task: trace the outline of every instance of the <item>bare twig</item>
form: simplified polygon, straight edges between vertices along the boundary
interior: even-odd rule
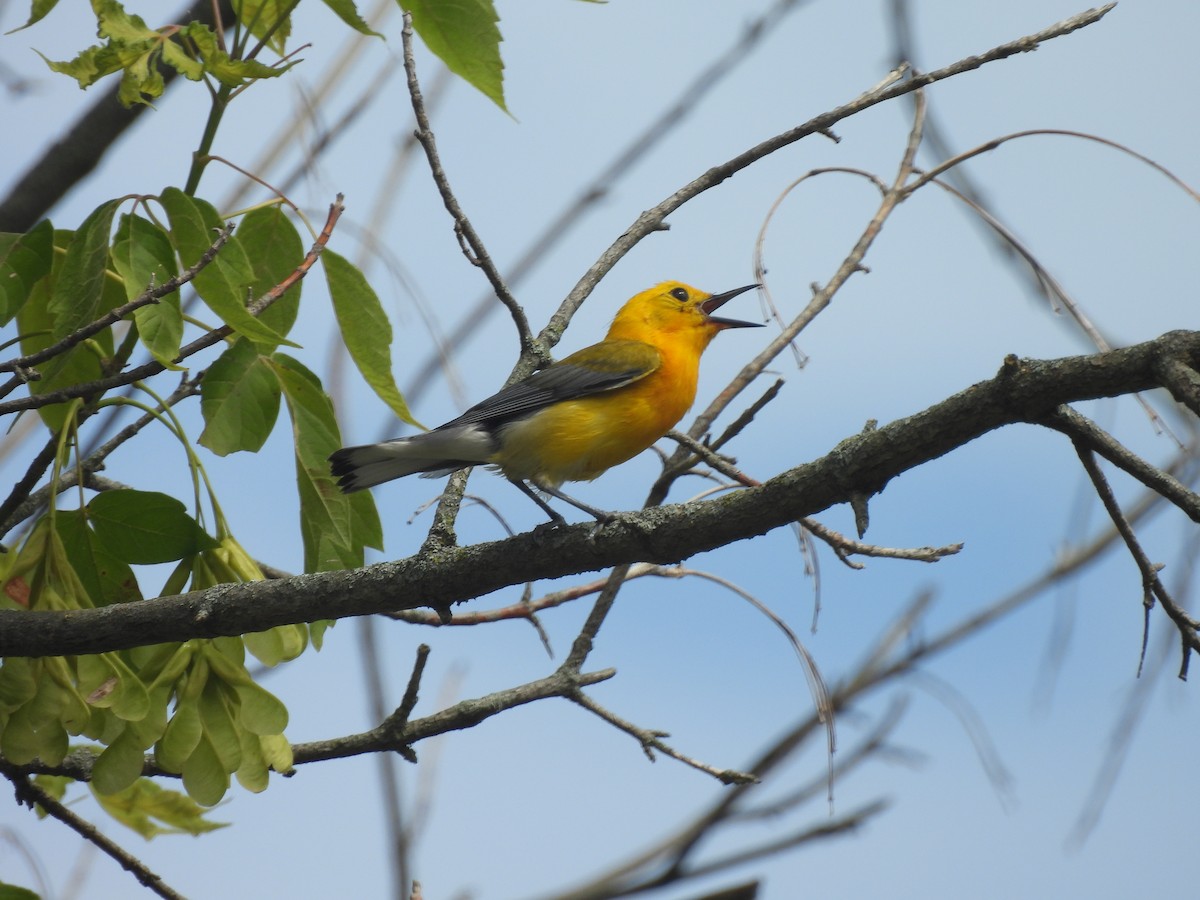
[[[405,693],[399,706],[396,710],[385,722],[388,727],[401,730],[408,722],[418,700],[419,686],[430,651],[429,645],[422,644],[417,647],[416,658]]]
[[[910,193],[969,159],[994,150],[1011,141],[1036,136],[1065,136],[1094,142],[1117,150],[1156,170],[1196,201],[1200,203],[1200,192],[1193,188],[1163,165],[1119,142],[1089,133],[1063,129],[1029,129],[1000,136],[945,160],[929,170],[921,173],[919,177],[909,185]]]
[[[1166,358],[1160,363],[1159,374],[1163,386],[1168,389],[1176,401],[1188,408],[1194,414],[1200,417],[1200,376],[1195,369],[1178,359]]]
[[[1138,678],[1128,689],[1119,712],[1113,721],[1110,738],[1087,799],[1076,820],[1066,841],[1067,847],[1078,848],[1084,843],[1098,822],[1116,783],[1121,770],[1128,757],[1138,726],[1150,708],[1151,694],[1161,681],[1157,676],[1166,666],[1177,645],[1176,636],[1165,630],[1149,662],[1150,677]],[[1182,564],[1171,590],[1175,595],[1188,596],[1196,574],[1195,560],[1200,546],[1200,534],[1194,532],[1179,556]]]
[[[834,296],[852,275],[863,270],[862,261],[889,216],[905,198],[903,186],[911,174],[913,159],[920,139],[923,104],[917,103],[917,112],[896,177],[892,185],[884,194],[880,205],[850,252],[826,285],[818,290],[802,312],[752,360],[748,363],[696,418],[687,433],[695,440],[707,432],[716,418],[732,401],[735,397],[759,376],[776,356],[792,343],[796,335],[830,304]],[[665,477],[659,479],[651,489],[646,505],[658,505],[665,497],[672,479],[668,473],[675,472],[687,451],[679,447],[664,466]]]
[[[522,600],[497,609],[455,613],[447,620],[430,611],[418,609],[396,611],[384,614],[389,618],[414,624],[433,626],[472,626],[500,621],[532,618],[536,613],[556,607],[602,590],[608,581],[608,576],[547,594],[539,598]],[[686,570],[677,566],[663,566],[640,563],[632,566],[626,576],[626,581],[649,575],[672,578],[685,578]]]
[[[711,91],[742,61],[749,58],[752,50],[771,34],[783,17],[803,4],[795,0],[778,0],[759,17],[747,22],[735,41],[690,81],[663,111],[613,157],[546,226],[516,259],[506,273],[509,286],[517,285],[553,247],[566,238],[589,210],[607,197],[617,183],[657,146],[671,137],[675,130]],[[445,345],[451,347],[461,346],[496,308],[493,295],[483,297],[466,313],[461,322],[446,338]],[[406,395],[411,403],[422,394],[443,362],[442,348],[437,348],[417,369]]]
[[[424,150],[430,166],[430,171],[447,211],[453,219],[456,234],[460,235],[465,254],[472,263],[482,269],[500,302],[508,309],[518,333],[522,356],[531,354],[540,359],[542,352],[535,340],[523,309],[509,290],[476,231],[463,211],[451,187],[441,162],[418,82],[413,54],[413,35],[411,14],[405,11],[402,32],[404,64],[409,92],[417,124],[416,135]]]
[[[810,518],[805,518],[800,522],[804,528],[830,546],[838,557],[852,568],[861,568],[862,564],[849,560],[850,555],[858,555],[877,558],[886,558],[911,560],[929,563],[935,563],[943,558],[960,552],[964,545],[959,543],[938,547],[900,548],[885,547],[866,543],[848,537]]]
[[[393,729],[386,721],[370,731],[335,739],[295,745],[293,749],[295,764],[300,765],[328,759],[343,758],[370,752],[393,751],[450,731],[470,728],[505,710],[551,697],[567,697],[580,688],[611,679],[616,673],[612,668],[581,674],[565,672],[560,669],[545,678],[470,700],[465,700],[423,718],[409,721],[402,730]]]
[[[16,767],[0,758],[0,773],[10,780],[16,792],[18,802],[31,808],[38,806],[48,814],[66,825],[87,841],[109,856],[130,873],[145,887],[159,896],[171,900],[183,900],[182,895],[175,891],[143,863],[100,832],[95,826],[78,816],[57,800],[35,784]]]
[[[715,452],[739,434],[753,421],[758,412],[777,397],[785,383],[781,377],[773,382],[771,386],[730,424],[718,437],[709,443],[709,447]]]
[[[622,257],[647,236],[661,229],[666,217],[691,199],[720,184],[743,169],[781,148],[814,134],[827,132],[836,123],[875,105],[915,91],[932,84],[1011,56],[1035,50],[1042,43],[1062,36],[1097,22],[1116,5],[1112,3],[1098,9],[1089,10],[1061,21],[1038,32],[998,46],[978,55],[965,58],[950,65],[862,95],[848,103],[813,118],[801,125],[766,140],[722,164],[713,167],[657,205],[643,212],[599,258],[580,279],[539,336],[549,347],[557,342],[570,319],[598,282]]]
[[[410,849],[409,831],[405,826],[405,814],[402,803],[402,789],[395,756],[389,753],[376,754],[374,761],[379,781],[378,801],[382,809],[387,831],[386,837],[394,882],[394,896],[402,896],[402,891],[409,881]],[[362,667],[371,721],[382,722],[388,715],[377,636],[379,623],[376,617],[365,617],[360,621],[359,633],[362,656]],[[413,750],[406,748],[410,761]]]
[[[1183,646],[1179,678],[1186,681],[1192,651],[1200,654],[1200,621],[1193,618],[1175,601],[1160,580],[1158,573],[1161,567],[1151,562],[1138,540],[1097,463],[1090,445],[1081,438],[1072,436],[1072,441],[1080,460],[1105,508],[1125,543],[1142,576],[1143,586],[1143,603],[1146,615],[1138,670],[1140,674],[1147,646],[1150,612],[1156,599],[1175,624],[1180,634]]]
[[[747,475],[735,466],[731,458],[723,456],[686,434],[673,429],[665,435],[693,453],[695,458],[684,458],[678,466],[682,469],[689,469],[698,460],[702,460],[719,473],[746,487],[756,487],[762,483]]]
[[[606,583],[595,603],[589,616],[573,643],[570,653],[560,668],[560,671],[579,672],[591,651],[595,637],[609,612],[620,588],[628,577],[631,564],[622,564],[614,567],[610,572]]]
[[[742,784],[755,782],[759,780],[752,774],[729,769],[720,769],[680,753],[664,743],[661,739],[670,736],[665,732],[643,729],[623,719],[602,706],[582,692],[578,692],[567,697],[583,708],[593,713],[603,720],[638,740],[644,752],[650,761],[654,761],[654,751],[659,752],[713,777],[724,784]]]
[[[1046,422],[1048,426],[1065,434],[1078,443],[1082,443],[1135,478],[1147,487],[1162,495],[1195,522],[1200,523],[1200,495],[1190,489],[1171,474],[1149,463],[1130,451],[1090,420],[1065,405],[1059,407]]]
[[[25,473],[13,487],[0,507],[0,534],[6,534],[9,529],[25,517],[17,518],[13,515],[27,499],[54,460],[59,443],[59,435],[55,431],[30,463]]]

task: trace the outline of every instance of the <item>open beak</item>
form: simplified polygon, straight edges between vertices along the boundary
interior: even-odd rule
[[[760,284],[752,284],[714,295],[699,304],[701,310],[708,316],[709,321],[723,328],[761,327],[763,323],[750,322],[714,316],[711,314],[731,299],[747,291],[760,287]]]

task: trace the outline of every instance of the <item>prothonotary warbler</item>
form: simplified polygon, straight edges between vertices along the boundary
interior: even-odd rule
[[[590,480],[648,448],[679,421],[695,400],[700,356],[720,330],[756,326],[760,324],[718,317],[712,314],[730,299],[759,285],[751,285],[712,295],[676,281],[668,281],[635,295],[618,311],[604,340],[576,352],[483,400],[456,418],[428,432],[378,443],[339,449],[330,458],[332,471],[347,494],[414,473],[435,478],[478,463],[494,466],[560,524],[564,520],[530,486],[573,505],[605,522],[612,515],[574,499],[558,490],[563,482]]]

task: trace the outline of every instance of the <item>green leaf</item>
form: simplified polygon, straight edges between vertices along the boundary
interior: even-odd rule
[[[49,300],[49,310],[54,319],[53,337],[59,339],[92,322],[110,307],[103,306],[105,275],[108,261],[110,235],[113,217],[120,201],[107,201],[88,215],[74,235],[68,247]]]
[[[82,510],[60,511],[55,515],[55,525],[71,566],[75,571],[95,606],[100,606],[133,601],[143,598],[132,569],[106,549],[96,538],[87,521],[86,513]]]
[[[0,737],[0,752],[8,762],[23,766],[37,759],[49,765],[59,765],[65,756],[68,748],[68,736],[61,722],[57,717],[58,707],[54,693],[50,691],[40,690],[38,695],[10,716]]]
[[[324,635],[327,629],[336,624],[334,620],[318,620],[313,622],[309,623],[309,634],[310,640],[314,648],[319,652],[322,648]]]
[[[165,669],[161,676],[177,683],[177,701],[175,711],[155,747],[155,758],[159,765],[168,772],[181,773],[185,764],[200,742],[203,732],[199,706],[199,701],[208,680],[209,668],[202,652],[196,652],[205,646],[204,641],[193,641],[183,645]],[[181,664],[187,667],[186,675],[177,668]]]
[[[91,0],[97,18],[99,36],[108,39],[106,44],[90,46],[70,61],[58,62],[43,57],[51,69],[76,79],[81,88],[87,88],[103,77],[118,71],[123,72],[117,98],[127,108],[137,103],[144,103],[161,95],[165,85],[157,65],[165,47],[173,46],[158,32],[148,27],[140,17],[127,13],[117,0]]]
[[[258,738],[261,751],[267,765],[277,772],[285,774],[292,771],[294,760],[292,745],[283,735],[266,735]]]
[[[155,747],[155,760],[167,772],[180,773],[184,765],[200,741],[203,732],[198,703],[190,701],[186,703],[180,703]]]
[[[262,753],[259,736],[244,730],[239,733],[242,752],[242,762],[235,774],[239,783],[248,790],[258,793],[266,789],[269,784],[269,770]]]
[[[40,566],[36,571],[31,587],[31,608],[42,608],[54,610],[91,608],[95,605],[91,596],[71,563],[61,539],[56,531],[50,530],[46,534]]]
[[[286,706],[272,694],[254,683],[235,685],[240,702],[239,723],[252,734],[263,736],[283,733],[288,723],[288,712]]]
[[[75,664],[78,677],[78,689],[92,707],[105,708],[111,707],[115,690],[120,676],[110,663],[107,654],[86,654],[78,657]]]
[[[266,666],[273,667],[282,662],[297,658],[307,648],[309,631],[308,627],[302,624],[280,626],[261,632],[249,633],[243,636],[246,649],[257,659]]]
[[[53,252],[53,262],[50,274],[35,283],[26,302],[17,313],[18,328],[22,336],[21,348],[24,355],[38,352],[55,343],[56,320],[49,308],[60,272],[64,267],[66,251],[74,236],[72,232],[59,231],[54,233],[54,245],[58,252]],[[56,391],[66,387],[99,379],[103,374],[102,357],[111,356],[113,349],[111,329],[105,329],[86,342],[36,366],[41,378],[30,383],[30,391],[34,396]],[[58,431],[64,423],[70,406],[69,401],[40,408],[37,414],[51,430]],[[121,298],[115,296],[101,300],[101,305],[117,305]],[[115,283],[106,281],[105,295],[119,289]]]
[[[51,70],[74,78],[81,89],[86,89],[104,77],[122,70],[126,64],[134,62],[139,54],[123,54],[120,48],[107,45],[93,45],[81,51],[74,59],[59,61],[50,59],[39,53],[44,61]]]
[[[46,678],[41,687],[43,691],[57,692],[56,701],[58,710],[57,714],[64,727],[72,733],[81,733],[89,722],[93,711],[76,688],[71,670],[66,660],[61,657],[47,657],[42,660]]]
[[[22,235],[10,234],[0,234],[0,326],[7,324],[27,300],[36,283],[50,273],[52,267],[54,234],[50,220],[42,220],[34,228]]]
[[[31,889],[9,884],[4,882],[0,882],[0,900],[41,900],[41,896]],[[30,24],[37,20],[31,20]]]
[[[299,234],[289,218],[276,205],[253,210],[244,216],[238,228],[238,238],[252,264],[254,279],[251,286],[255,296],[262,296],[294,272],[305,256],[304,246]],[[288,334],[298,316],[303,278],[299,280],[259,315],[259,320],[283,335]]]
[[[392,340],[392,330],[379,299],[360,271],[343,257],[327,249],[321,256],[339,328],[351,357],[366,381],[397,416],[407,423],[422,427],[412,416],[395,382],[392,371],[390,347]]]
[[[184,764],[181,772],[184,786],[190,796],[197,802],[205,806],[212,806],[220,802],[230,786],[229,771],[223,766],[209,737],[205,734],[201,738],[192,753]]]
[[[233,6],[238,22],[244,23],[254,37],[260,40],[266,39],[268,47],[282,57],[286,51],[286,41],[291,32],[291,20],[288,14],[295,4],[289,0],[233,0]]]
[[[98,36],[128,42],[155,39],[160,36],[158,32],[149,28],[139,16],[127,12],[117,0],[91,0],[92,6],[97,18]]]
[[[150,711],[150,697],[146,686],[117,653],[109,653],[75,656],[75,663],[78,674],[78,691],[84,695],[87,703],[95,709],[111,710],[111,715],[123,722],[137,722],[145,719]],[[139,749],[144,750],[158,737],[152,732],[145,740],[136,733],[129,732],[129,740],[139,740]],[[113,725],[114,731],[128,732],[124,725]]]
[[[212,675],[229,686],[246,683],[252,683],[252,679],[244,664],[245,656],[244,646],[240,638],[216,638],[204,642],[203,647],[204,657],[209,664]]]
[[[338,16],[346,24],[360,33],[368,36],[383,37],[379,33],[372,30],[368,24],[360,15],[353,0],[324,0],[326,6]]]
[[[218,679],[210,678],[201,696],[199,705],[204,734],[201,741],[202,746],[208,740],[226,772],[231,774],[241,765],[241,747],[234,712],[230,707],[231,703],[222,682]]]
[[[147,694],[149,707],[144,716],[128,722],[128,727],[133,731],[142,747],[147,749],[155,745],[161,738],[168,724],[168,707],[175,684],[154,679],[147,686]],[[144,684],[153,677],[151,673],[138,669],[138,674]]]
[[[115,269],[122,276],[127,300],[132,301],[148,289],[168,282],[178,274],[174,250],[169,237],[158,225],[142,217],[127,214],[121,216],[113,243],[111,258]],[[140,341],[157,360],[173,370],[179,368],[173,362],[179,351],[183,333],[183,321],[179,294],[176,290],[155,303],[136,310],[134,316]]]
[[[234,59],[223,49],[211,28],[202,23],[194,21],[180,29],[179,33],[192,41],[203,60],[205,70],[226,86],[235,88],[259,79],[279,77],[299,61],[297,60],[272,67],[253,59]]]
[[[25,658],[12,657],[0,661],[0,713],[12,712],[21,707],[36,695],[38,686],[37,678],[39,665],[37,661]]]
[[[146,686],[141,680],[126,664],[117,653],[105,653],[109,663],[117,673],[119,682],[112,706],[113,713],[121,719],[129,722],[143,720],[150,710],[149,695]],[[141,748],[146,749],[148,744]]]
[[[321,388],[319,380],[299,362],[281,353],[276,353],[272,362],[282,387],[292,421],[298,486],[301,506],[301,529],[305,551],[306,572],[324,571],[362,566],[365,545],[382,549],[382,528],[375,506],[367,492],[343,495],[329,471],[328,456],[342,444],[330,401]]]
[[[189,834],[196,835],[227,826],[228,823],[213,822],[204,818],[205,810],[184,794],[163,788],[148,778],[140,778],[132,785],[122,791],[106,795],[93,792],[97,800],[107,813],[119,822],[147,839],[164,834]]]
[[[206,426],[197,441],[221,457],[242,450],[256,452],[262,447],[274,427],[280,407],[280,386],[267,357],[261,356],[253,343],[243,337],[225,350],[207,371],[201,386],[201,408]]]
[[[441,59],[452,72],[460,76],[507,112],[503,94],[503,68],[499,47],[502,37],[496,24],[499,20],[492,0],[403,0],[402,4],[412,15],[413,27],[431,51]]]
[[[54,799],[62,801],[69,786],[75,783],[75,779],[65,776],[41,774],[34,777],[34,783]]]
[[[165,494],[127,489],[102,492],[91,499],[87,507],[89,517],[99,542],[112,555],[130,564],[148,564],[174,561],[217,546],[217,542],[204,532],[187,512],[183,503]]]
[[[113,794],[128,788],[136,782],[141,776],[144,764],[144,751],[131,730],[127,729],[101,753],[94,763],[92,774],[91,786],[99,795]]]
[[[249,258],[235,234],[228,241],[212,262],[197,274],[192,283],[202,300],[227,324],[246,337],[272,348],[281,344],[294,345],[263,322],[250,315],[246,308],[246,299],[256,277]],[[185,267],[190,267],[211,247],[217,230],[225,225],[214,207],[202,200],[195,200],[176,188],[167,188],[159,198],[169,217],[173,242]]]

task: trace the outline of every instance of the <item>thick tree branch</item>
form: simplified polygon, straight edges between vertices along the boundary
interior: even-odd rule
[[[1200,364],[1200,332],[1177,331],[1127,349],[1047,361],[1007,359],[997,377],[979,383],[918,414],[844,440],[826,456],[783,473],[759,486],[707,501],[622,514],[598,533],[589,524],[542,530],[497,542],[450,548],[348,572],[319,573],[259,583],[223,585],[190,594],[74,612],[0,610],[0,656],[31,656],[91,653],[190,638],[245,634],[282,624],[363,615],[423,606],[442,607],[527,581],[559,577],[632,562],[671,563],[738,540],[748,539],[855,497],[879,493],[892,478],[1007,424],[1042,422],[1064,403],[1128,394],[1157,387],[1156,373],[1163,358],[1174,357],[1194,367]]]

